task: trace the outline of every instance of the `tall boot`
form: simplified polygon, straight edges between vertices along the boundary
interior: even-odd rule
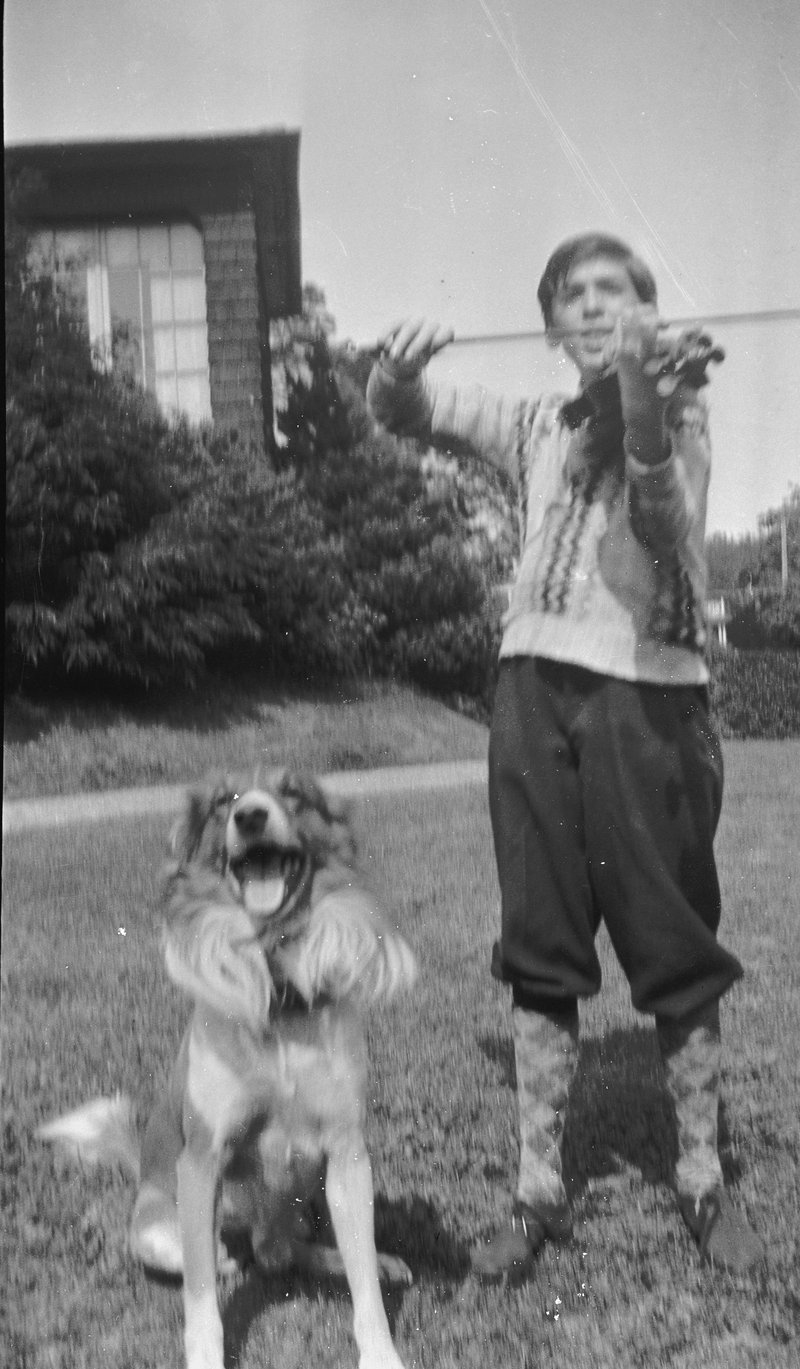
[[[562,1012],[534,1012],[515,1005],[511,1013],[516,1067],[519,1134],[519,1167],[516,1200],[510,1226],[501,1227],[488,1241],[474,1248],[471,1257],[473,1270],[484,1279],[524,1276],[534,1256],[546,1239],[565,1240],[572,1234],[572,1220],[562,1176],[561,1149],[569,1090],[577,1062],[578,1032],[577,1006]]]
[[[764,1245],[732,1203],[725,1190],[718,1150],[718,1115],[720,1095],[721,1047],[719,1005],[717,1000],[676,1021],[656,1017],[656,1031],[677,1122],[678,1150],[675,1178],[680,1213],[698,1244],[703,1260],[734,1272],[743,1272],[764,1257]]]

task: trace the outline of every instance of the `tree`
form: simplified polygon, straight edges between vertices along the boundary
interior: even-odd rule
[[[748,585],[758,558],[758,538],[753,535],[735,537],[722,533],[715,533],[708,537],[706,544],[706,556],[708,572],[708,592],[711,597],[723,596],[729,599],[738,594],[740,590]]]
[[[497,625],[493,599],[495,584],[508,576],[512,530],[499,482],[479,467],[429,453],[413,441],[402,441],[376,429],[366,407],[365,388],[373,358],[348,344],[335,345],[322,291],[306,286],[303,318],[280,327],[273,336],[274,361],[279,373],[274,392],[286,394],[278,419],[283,445],[280,463],[292,463],[328,535],[342,538],[348,581],[373,630],[373,668],[391,671],[438,690],[489,695],[497,649]]]
[[[327,309],[323,292],[314,284],[305,284],[302,295],[302,314],[295,318],[274,321],[270,328],[273,398],[275,407],[279,464],[284,465],[291,461],[306,462],[320,451],[348,446],[351,435],[334,372],[330,343],[335,329],[334,321]]]
[[[728,628],[728,639],[733,645],[747,648],[800,649],[800,486],[793,486],[784,504],[758,515],[758,536],[732,540],[718,535],[708,541],[709,587],[710,593],[723,594],[729,599],[732,615]],[[783,526],[786,530],[786,583],[783,582]]]

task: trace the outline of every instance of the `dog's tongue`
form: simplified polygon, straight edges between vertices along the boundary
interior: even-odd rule
[[[274,878],[264,880],[248,877],[242,883],[244,906],[251,912],[263,914],[271,914],[278,910],[283,902],[285,891],[285,881],[281,878]]]
[[[247,859],[241,875],[241,884],[243,900],[249,911],[261,914],[270,914],[276,912],[282,905],[286,892],[286,884],[279,860]]]

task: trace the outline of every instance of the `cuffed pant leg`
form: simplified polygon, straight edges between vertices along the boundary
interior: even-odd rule
[[[586,700],[579,727],[589,873],[594,895],[629,983],[635,1008],[677,1021],[717,1000],[743,972],[738,960],[719,944],[720,896],[713,846],[721,802],[722,772],[719,746],[700,690],[637,685],[609,679]]]
[[[519,657],[502,662],[495,702],[489,749],[489,800],[501,896],[501,937],[493,956],[493,974],[538,1000],[556,1003],[596,993],[600,985],[600,969],[594,945],[597,918],[587,871],[582,793],[576,758],[569,739],[570,692],[560,689],[560,673],[533,659]]]

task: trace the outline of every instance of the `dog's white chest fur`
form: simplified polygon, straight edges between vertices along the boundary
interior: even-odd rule
[[[346,1007],[325,1007],[308,1012],[300,1010],[281,1016],[260,1039],[245,1028],[197,1014],[189,1034],[187,1061],[187,1097],[195,1125],[200,1124],[210,1134],[215,1151],[235,1141],[256,1118],[263,1117],[266,1132],[278,1128],[289,1152],[308,1156],[320,1154],[328,1150],[332,1130],[339,1132],[361,1125],[366,1071],[366,1053],[362,1029],[356,1015]]]

